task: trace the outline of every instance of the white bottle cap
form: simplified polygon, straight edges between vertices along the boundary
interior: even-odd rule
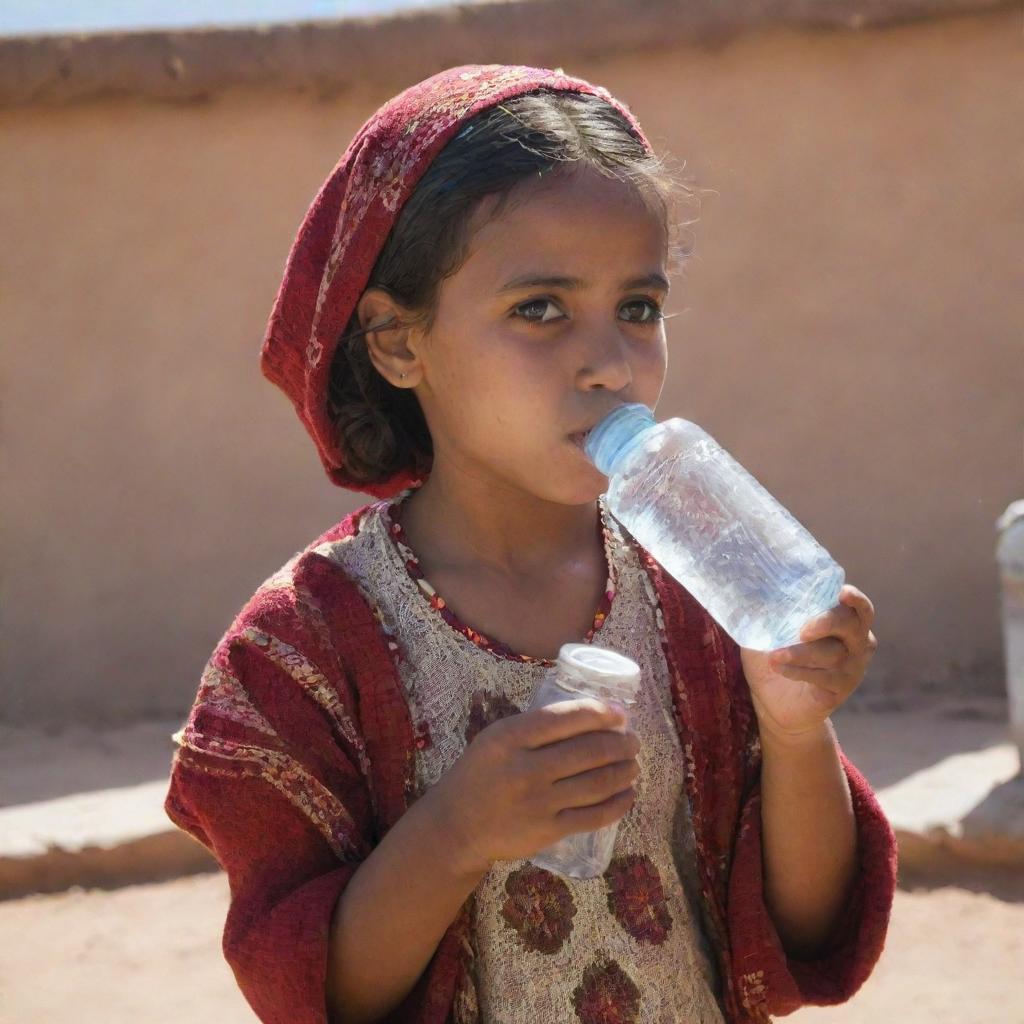
[[[570,685],[585,687],[626,705],[634,703],[640,686],[641,667],[633,660],[611,649],[584,643],[568,643],[561,646],[558,658],[558,668]]]

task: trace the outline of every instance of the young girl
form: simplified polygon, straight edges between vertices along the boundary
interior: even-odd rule
[[[244,996],[265,1024],[392,1022],[507,1024],[749,1024],[810,1004],[842,1003],[864,983],[883,949],[895,884],[895,837],[867,783],[840,750],[828,716],[858,687],[875,646],[872,603],[853,586],[784,653],[743,650],[609,513],[601,497],[608,483],[581,452],[580,437],[620,402],[657,403],[667,371],[663,311],[672,259],[671,179],[630,111],[604,89],[553,70],[494,65],[451,68],[395,96],[363,126],[318,194],[298,232],[261,352],[263,371],[294,403],[333,482],[376,498],[323,533],[262,583],[210,656],[176,750],[165,808],[173,821],[210,849],[228,874],[231,896],[222,949]],[[582,640],[619,650],[641,664],[643,685],[626,734],[617,709],[588,698],[527,712],[531,694],[565,642]],[[528,857],[561,837],[619,821],[613,859],[602,877],[575,881],[532,866]]]

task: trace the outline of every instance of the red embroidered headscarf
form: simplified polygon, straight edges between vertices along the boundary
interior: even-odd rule
[[[350,479],[328,404],[328,380],[335,350],[364,290],[377,259],[402,208],[429,165],[466,120],[508,98],[541,89],[595,94],[621,111],[639,140],[648,150],[652,149],[633,113],[605,89],[557,70],[511,65],[467,65],[450,68],[412,86],[388,101],[361,127],[312,202],[291,249],[260,352],[260,368],[265,377],[286,392],[315,443],[328,476],[334,484],[385,499],[423,480],[405,468],[383,482],[365,483]]]

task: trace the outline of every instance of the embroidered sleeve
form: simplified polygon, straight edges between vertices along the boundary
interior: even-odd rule
[[[347,707],[344,681],[326,675],[297,630],[286,623],[280,629],[250,625],[230,630],[207,662],[187,724],[174,736],[179,746],[173,758],[165,811],[172,821],[209,849],[228,876],[231,900],[223,931],[222,951],[245,998],[263,1024],[326,1024],[326,973],[330,924],[338,898],[374,843],[372,801],[361,738]]]
[[[896,884],[896,845],[894,833],[867,781],[840,750],[840,758],[849,783],[857,824],[859,859],[858,871],[837,927],[821,956],[811,962],[788,958],[765,905],[762,864],[761,794],[759,777],[742,806],[729,883],[728,913],[737,992],[751,1014],[785,1015],[804,1005],[835,1005],[850,999],[870,975],[884,947]]]

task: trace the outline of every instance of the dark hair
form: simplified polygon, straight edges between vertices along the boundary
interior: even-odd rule
[[[680,194],[692,199],[696,194],[673,176],[664,159],[647,151],[616,108],[596,95],[544,89],[514,97],[484,110],[465,124],[430,164],[401,211],[371,272],[367,287],[384,289],[413,314],[410,321],[428,331],[433,324],[441,282],[461,267],[470,241],[469,222],[481,199],[492,195],[498,199],[488,216],[495,218],[506,208],[516,184],[581,163],[632,186],[648,208],[656,211],[666,223],[669,265],[677,270],[692,249],[678,240],[676,230],[695,221],[676,222],[672,203]],[[379,374],[370,359],[356,311],[343,332],[332,363],[328,395],[348,473],[361,482],[380,483],[402,469],[428,473],[434,448],[423,412],[412,390],[394,387]]]

